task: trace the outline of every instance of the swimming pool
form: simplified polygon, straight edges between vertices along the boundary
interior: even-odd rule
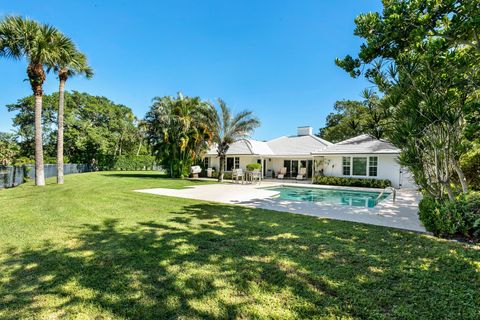
[[[381,192],[336,189],[316,188],[282,186],[278,187],[267,188],[270,190],[279,191],[278,198],[288,200],[318,202],[340,205],[345,205],[359,207],[365,207],[372,208],[381,201],[388,197],[391,193],[385,193],[379,198]]]

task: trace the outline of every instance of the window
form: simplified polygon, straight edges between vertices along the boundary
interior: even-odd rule
[[[231,171],[234,169],[238,169],[240,166],[240,162],[239,157],[227,157],[226,160],[226,166],[225,170],[227,171]]]
[[[376,177],[377,176],[378,158],[379,157],[369,157],[369,176],[371,176]]]
[[[343,175],[348,176],[350,175],[350,171],[351,167],[350,157],[343,157],[342,163],[343,169]]]
[[[208,169],[209,167],[209,157],[205,157],[204,160],[204,169]]]
[[[235,157],[234,159],[235,167],[233,168],[238,169],[240,168],[240,162],[239,157]]]
[[[367,174],[367,157],[354,157],[352,158],[353,166],[352,175],[357,176],[366,176]]]

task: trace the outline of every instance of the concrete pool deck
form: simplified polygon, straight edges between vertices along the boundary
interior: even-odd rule
[[[263,182],[259,184],[238,184],[230,183],[201,185],[189,187],[182,189],[171,189],[163,188],[135,190],[137,192],[176,197],[239,205],[250,207],[308,215],[318,217],[349,221],[402,229],[420,232],[427,232],[418,219],[418,204],[422,194],[414,190],[406,189],[398,189],[395,203],[391,194],[373,208],[356,207],[345,205],[337,205],[325,203],[288,200],[274,198],[280,192],[266,189],[270,187],[287,186],[354,190],[373,191],[378,192],[382,189],[359,188],[315,185],[309,184],[273,182]]]

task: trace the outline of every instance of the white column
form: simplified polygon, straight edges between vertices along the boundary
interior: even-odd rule
[[[315,173],[316,171],[315,156],[313,156],[312,163],[312,175],[311,180],[312,178],[312,184],[314,181]]]
[[[261,172],[261,179],[263,179],[264,175],[264,169],[265,171],[264,165],[264,161],[263,157],[260,157],[261,161],[261,169],[262,167]]]

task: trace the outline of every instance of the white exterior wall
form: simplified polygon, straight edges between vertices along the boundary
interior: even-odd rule
[[[267,170],[273,170],[273,172],[278,173],[283,166],[284,166],[284,159],[282,158],[267,158]],[[271,161],[268,161],[268,159],[271,159]]]
[[[400,187],[400,170],[401,166],[397,161],[397,155],[383,154],[372,154],[360,155],[356,155],[329,155],[325,156],[324,169],[324,175],[328,176],[347,177],[367,178],[380,179],[387,179],[391,181],[393,187]],[[343,176],[343,166],[342,162],[343,156],[352,157],[365,157],[374,156],[378,157],[377,173],[377,177],[363,176]],[[367,175],[368,173],[368,166],[367,168]]]
[[[403,180],[400,172],[401,167],[397,160],[397,155],[383,154],[368,154],[362,155],[354,154],[349,155],[328,155],[324,156],[325,161],[323,165],[324,176],[349,177],[364,178],[383,179],[391,180],[392,186],[399,188],[401,182],[403,188],[414,188],[416,187],[409,175],[404,168]],[[343,173],[342,160],[343,156],[356,157],[365,157],[374,156],[378,157],[377,173],[377,177],[363,176],[344,176]],[[266,162],[265,174],[269,170],[273,170],[276,174],[283,166],[284,159],[305,160],[312,160],[299,157],[300,158],[273,158],[266,156],[264,159]],[[240,168],[246,170],[246,166],[249,164],[256,163],[260,158],[259,156],[241,155],[240,157]],[[209,156],[209,166],[210,168],[214,167],[218,173],[219,167],[219,158],[215,156]],[[317,164],[317,170],[322,168],[321,164]],[[317,157],[315,161],[319,161]]]

